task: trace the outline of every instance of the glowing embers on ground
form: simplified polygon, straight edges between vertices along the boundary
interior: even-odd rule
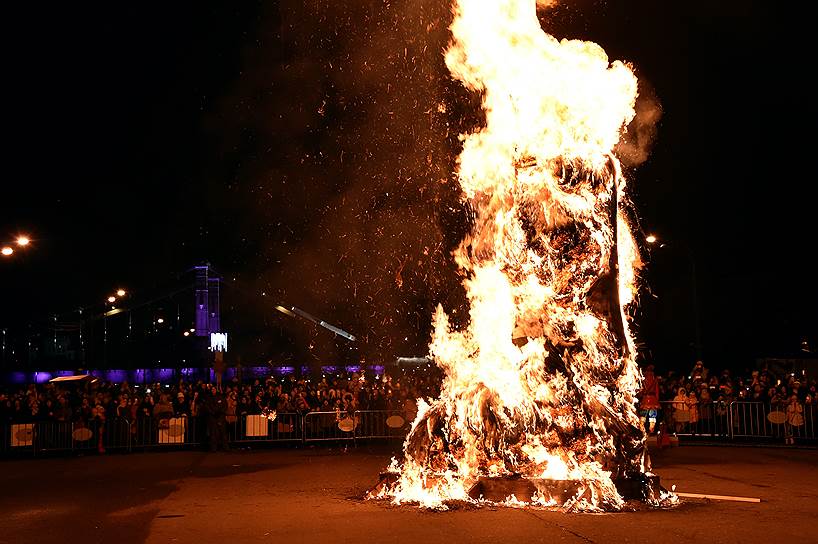
[[[455,252],[470,304],[469,326],[461,331],[452,327],[443,308],[437,309],[430,351],[445,374],[440,399],[419,403],[419,412],[404,446],[404,457],[394,461],[371,496],[440,508],[450,501],[490,502],[517,505],[559,506],[579,510],[619,509],[625,497],[657,503],[666,498],[648,472],[643,434],[634,404],[640,378],[628,322],[628,308],[634,300],[638,255],[627,221],[624,179],[612,150],[634,113],[637,83],[628,65],[610,62],[601,47],[589,42],[557,40],[543,32],[536,15],[536,0],[457,0],[446,62],[453,75],[471,89],[482,92],[486,127],[463,137],[458,174],[463,193],[475,211],[474,227]]]

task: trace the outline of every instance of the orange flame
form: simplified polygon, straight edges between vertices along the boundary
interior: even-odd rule
[[[610,63],[603,49],[592,42],[558,40],[542,31],[536,15],[536,0],[455,0],[452,40],[445,57],[450,72],[468,88],[482,93],[487,126],[464,136],[458,174],[463,193],[477,213],[474,226],[454,255],[467,278],[464,282],[470,306],[470,323],[465,330],[454,330],[442,306],[436,310],[430,351],[445,374],[440,398],[428,403],[422,401],[401,461],[394,460],[389,469],[399,475],[396,484],[380,492],[397,503],[412,502],[441,509],[449,500],[470,500],[468,492],[479,477],[521,474],[531,478],[580,481],[582,491],[562,506],[578,509],[616,508],[623,504],[612,479],[612,458],[624,451],[637,453],[623,464],[644,473],[642,433],[628,442],[619,430],[640,428],[634,401],[640,378],[628,325],[627,306],[634,302],[639,255],[622,210],[625,184],[613,149],[633,115],[638,83],[629,65],[618,61]],[[557,505],[551,497],[536,496],[532,504]],[[520,504],[516,497],[508,497],[507,504]],[[614,300],[613,311],[603,301]]]

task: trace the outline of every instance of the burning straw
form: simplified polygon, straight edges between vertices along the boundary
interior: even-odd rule
[[[370,495],[439,509],[448,501],[501,502],[512,505],[551,505],[580,510],[619,509],[626,494],[656,503],[666,498],[648,472],[643,433],[634,404],[640,378],[627,313],[634,300],[639,259],[626,216],[625,181],[613,149],[633,115],[638,83],[628,64],[609,61],[602,48],[592,42],[558,40],[542,31],[536,13],[536,0],[456,0],[446,63],[453,76],[482,96],[487,126],[464,136],[458,174],[463,194],[475,211],[474,227],[455,252],[470,304],[470,324],[463,330],[454,330],[443,307],[437,308],[430,351],[445,374],[440,399],[423,403],[404,446],[404,457],[389,466],[390,475]]]

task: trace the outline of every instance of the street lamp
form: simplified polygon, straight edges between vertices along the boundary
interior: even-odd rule
[[[126,291],[123,289],[119,289],[116,291],[116,295],[120,297],[124,297],[126,295]]]
[[[116,297],[114,296],[109,296],[107,299],[108,302],[110,303],[114,303],[116,301]]]
[[[683,243],[676,244],[684,249],[684,253],[689,260],[691,273],[691,299],[694,321],[695,343],[694,348],[697,361],[702,360],[702,354],[701,331],[698,300],[697,273],[697,267],[695,257],[690,247]],[[645,239],[648,244],[655,245],[659,240],[657,236],[653,234],[648,234]],[[660,243],[658,247],[663,248],[668,243]]]
[[[24,235],[20,235],[16,240],[16,244],[19,246],[23,247],[29,245],[30,241],[31,241],[28,237]]]
[[[12,248],[8,246],[4,246],[0,251],[2,255],[7,257],[12,255],[14,252],[13,248]]]

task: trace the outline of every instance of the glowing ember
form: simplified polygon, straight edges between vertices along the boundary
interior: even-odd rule
[[[526,478],[537,490],[524,500],[512,494],[503,503],[509,505],[554,505],[583,510],[614,509],[623,506],[617,482],[643,478],[647,470],[643,434],[634,404],[640,378],[626,311],[634,301],[638,255],[624,211],[624,179],[612,150],[633,115],[638,83],[628,64],[610,62],[601,47],[590,42],[559,40],[542,32],[536,13],[536,0],[455,0],[452,43],[446,53],[447,67],[468,88],[482,93],[487,126],[464,137],[458,172],[463,192],[475,212],[474,227],[455,253],[470,303],[470,323],[465,330],[453,330],[442,306],[437,308],[430,351],[445,374],[440,398],[430,404],[420,400],[418,414],[404,447],[405,457],[389,466],[393,478],[373,492],[373,496],[439,508],[453,500],[480,501],[473,490],[478,483],[500,478]],[[555,495],[542,482],[572,482]],[[645,499],[660,499],[646,490]]]

